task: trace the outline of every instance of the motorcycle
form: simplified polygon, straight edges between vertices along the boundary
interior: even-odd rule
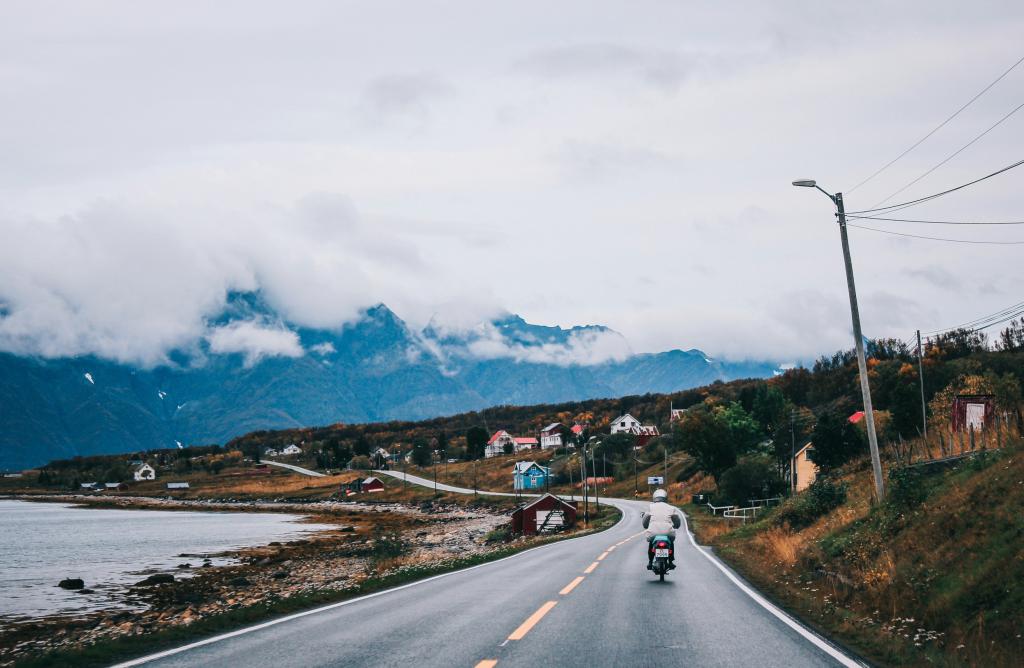
[[[671,561],[673,549],[673,542],[670,536],[662,534],[653,536],[649,544],[649,551],[653,554],[652,567],[652,571],[659,576],[659,581],[664,581],[666,573],[672,568]]]

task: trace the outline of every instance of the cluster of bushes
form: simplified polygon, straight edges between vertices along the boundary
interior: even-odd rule
[[[795,531],[811,525],[818,519],[844,503],[847,497],[847,486],[843,483],[837,483],[826,477],[822,477],[815,480],[804,493],[792,498],[782,505],[775,514],[773,521],[778,525],[787,525]]]

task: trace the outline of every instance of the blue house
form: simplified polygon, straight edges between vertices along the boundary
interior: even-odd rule
[[[544,489],[547,485],[550,469],[542,466],[532,461],[517,462],[513,470],[514,490]]]

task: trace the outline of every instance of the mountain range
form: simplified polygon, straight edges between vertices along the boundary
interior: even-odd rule
[[[526,405],[680,390],[720,380],[772,376],[778,366],[770,362],[727,362],[713,359],[698,350],[675,350],[653,354],[633,354],[622,335],[601,325],[564,328],[534,325],[512,314],[463,330],[450,330],[434,322],[417,332],[383,304],[367,309],[356,322],[332,330],[293,326],[271,309],[259,293],[232,293],[223,312],[209,323],[214,334],[193,350],[172,352],[166,363],[149,369],[91,356],[49,359],[0,352],[0,470],[30,467],[58,458],[195,444],[223,443],[231,438],[255,430],[356,422],[422,419],[506,404]],[[268,333],[283,345],[246,344],[248,334]]]

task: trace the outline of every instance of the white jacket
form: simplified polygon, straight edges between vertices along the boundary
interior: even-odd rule
[[[682,525],[682,517],[679,511],[666,502],[651,502],[649,512],[642,514],[643,524],[646,537],[650,538],[655,535],[665,534],[675,538],[675,530]]]

